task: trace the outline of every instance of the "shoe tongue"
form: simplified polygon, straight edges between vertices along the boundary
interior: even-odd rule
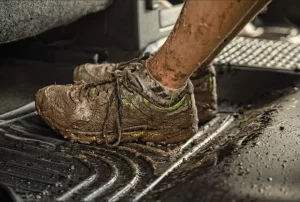
[[[157,103],[164,106],[168,106],[172,105],[178,101],[183,97],[186,92],[187,88],[187,83],[185,86],[178,89],[175,89],[164,86],[160,83],[151,75],[146,66],[144,61],[143,60],[138,66],[135,71],[131,73],[136,79],[137,80],[136,82],[132,81],[131,83],[136,86],[138,85],[142,91],[142,92],[148,99],[154,101],[152,102]],[[138,83],[139,84],[134,84],[134,83]]]

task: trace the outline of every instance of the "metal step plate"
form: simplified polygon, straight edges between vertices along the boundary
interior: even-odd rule
[[[297,75],[300,68],[300,45],[288,42],[276,40],[272,40],[252,38],[240,37],[236,37],[231,43],[226,46],[219,56],[215,59],[214,64],[217,66],[227,66],[235,68],[246,69],[262,70],[271,71],[277,71],[287,73],[296,73]]]
[[[233,40],[232,40],[214,60],[214,65],[217,67],[231,67],[237,69],[259,70],[266,71],[275,71],[294,74],[299,74],[300,66],[300,45],[291,43],[286,41],[264,39],[252,38],[238,36]],[[144,53],[148,53],[155,54],[159,49],[163,45],[167,38],[164,38],[150,45],[145,49]]]
[[[187,160],[203,148],[212,140],[219,136],[224,129],[235,120],[231,115],[221,114],[200,129],[198,133],[185,143],[180,145],[170,145],[166,146],[136,143],[125,143],[115,148],[111,148],[101,145],[86,145],[69,142],[63,139],[46,125],[37,115],[34,106],[34,102],[0,116],[0,181],[13,189],[25,201],[39,200],[44,201],[100,201],[138,201],[146,195],[163,179],[179,167]]]

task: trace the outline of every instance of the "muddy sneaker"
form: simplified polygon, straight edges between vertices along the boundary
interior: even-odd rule
[[[197,124],[198,122],[192,84],[189,80],[184,88],[178,89],[172,89],[164,87],[151,76],[148,72],[144,61],[140,61],[127,64],[119,65],[119,68],[98,83],[83,83],[75,85],[69,85],[61,86],[57,85],[44,88],[38,91],[36,95],[36,105],[39,115],[54,129],[69,140],[84,143],[105,143],[109,145],[117,145],[122,141],[127,141],[140,140],[145,142],[174,143],[178,143],[186,140],[192,136],[197,130]]]
[[[200,68],[191,76],[191,80],[193,84],[196,104],[198,115],[199,123],[204,123],[210,120],[216,116],[217,114],[217,105],[216,78],[215,74],[216,75],[214,67],[210,65],[205,68]]]
[[[200,68],[191,76],[191,80],[194,86],[195,91],[194,91],[196,103],[198,114],[199,123],[204,123],[210,120],[216,116],[217,112],[217,101],[216,84],[215,71],[214,67],[211,65],[204,68]],[[83,82],[87,83],[100,82],[104,79],[110,76],[113,71],[118,68],[119,64],[121,66],[122,63],[118,64],[111,63],[109,64],[85,64],[77,67],[74,71],[73,78],[74,82]]]
[[[88,64],[84,64],[77,67],[75,69],[73,72],[73,81],[76,83],[84,82],[87,83],[97,83],[102,81],[103,80],[107,79],[107,77],[113,77],[113,73],[119,65],[120,64],[108,63],[100,64],[96,64],[86,63]]]

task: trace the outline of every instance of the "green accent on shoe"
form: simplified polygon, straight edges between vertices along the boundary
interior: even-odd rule
[[[93,95],[94,94],[96,93],[96,88],[94,87],[90,89],[90,91]]]
[[[170,107],[160,107],[156,106],[150,102],[145,98],[143,98],[144,102],[148,107],[158,111],[163,111],[161,112],[170,111],[168,112],[176,110],[183,104],[186,99],[188,95],[186,94],[181,100],[174,105]]]
[[[128,100],[123,98],[122,101],[122,105],[127,106],[131,107],[130,108],[130,109],[134,109],[135,108],[133,104]]]
[[[138,139],[138,138],[142,137],[145,133],[144,131],[140,131],[142,132],[135,133],[132,135],[133,137]]]
[[[172,91],[171,97],[169,102],[169,106],[171,106],[173,100],[174,94]]]
[[[214,75],[210,73],[208,76],[209,76],[209,92],[211,93],[213,91],[214,87],[214,78],[213,80]]]
[[[213,80],[214,75],[212,73],[208,73],[204,78],[205,80],[209,80],[209,90],[207,90],[211,93],[213,91],[214,87],[214,78]]]

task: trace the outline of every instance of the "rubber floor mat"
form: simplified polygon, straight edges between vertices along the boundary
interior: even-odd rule
[[[34,201],[38,199],[42,201],[100,201],[137,201],[147,194],[165,177],[196,153],[200,149],[206,146],[209,141],[219,136],[222,131],[234,121],[231,115],[221,114],[200,129],[198,133],[187,142],[178,146],[171,145],[167,146],[135,143],[125,143],[115,148],[98,145],[86,145],[69,142],[63,139],[46,125],[37,115],[34,106],[34,102],[0,116],[0,182],[10,187],[25,201]]]
[[[236,37],[230,44],[226,46],[219,56],[215,59],[214,64],[220,66],[230,66],[236,68],[245,69],[252,69],[272,71],[277,71],[289,73],[298,73],[300,66],[300,45],[284,41],[251,38],[241,37]]]

